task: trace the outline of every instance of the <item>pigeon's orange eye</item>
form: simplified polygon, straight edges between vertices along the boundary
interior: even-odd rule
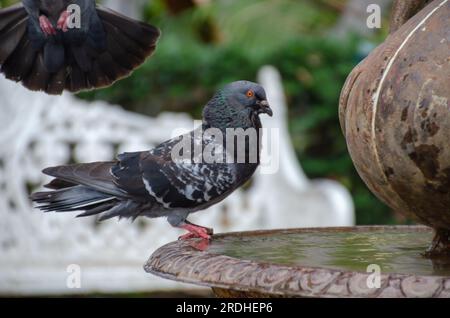
[[[252,90],[248,90],[246,94],[246,96],[250,98],[253,97],[254,97],[254,92]]]

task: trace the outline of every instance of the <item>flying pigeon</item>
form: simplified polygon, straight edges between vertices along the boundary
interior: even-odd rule
[[[171,226],[187,230],[188,234],[184,235],[179,239],[196,238],[209,239],[213,229],[195,225],[187,220],[188,214],[205,209],[221,201],[251,178],[260,162],[260,133],[261,123],[259,115],[264,113],[272,116],[272,111],[266,99],[265,91],[260,85],[246,81],[239,81],[229,84],[217,92],[204,108],[202,125],[188,133],[163,142],[154,149],[147,151],[120,154],[116,161],[66,165],[44,169],[44,173],[55,178],[46,187],[54,191],[33,193],[30,198],[39,204],[38,208],[44,211],[64,212],[83,211],[78,217],[98,215],[100,221],[115,217],[136,219],[141,216],[153,218],[158,217],[166,217]],[[239,145],[239,132],[243,133],[244,141]],[[251,139],[251,131],[256,138]]]
[[[109,9],[95,5],[95,0],[24,0],[20,4],[0,10],[0,71],[9,79],[20,82],[29,89],[35,91],[43,91],[49,94],[58,95],[65,89],[71,92],[76,92],[108,86],[128,75],[151,55],[155,49],[160,32],[157,28],[148,24],[133,20]]]

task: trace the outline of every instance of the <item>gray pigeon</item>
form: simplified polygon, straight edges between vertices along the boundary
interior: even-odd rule
[[[44,169],[44,173],[55,178],[46,187],[55,191],[33,193],[31,199],[41,205],[40,210],[60,212],[83,211],[80,217],[99,215],[99,220],[106,220],[117,216],[134,219],[140,216],[154,217],[165,217],[172,226],[185,229],[190,232],[180,238],[184,239],[194,237],[209,239],[213,230],[190,223],[187,218],[190,213],[202,210],[221,201],[252,177],[260,161],[260,114],[265,113],[272,116],[272,111],[267,102],[265,91],[260,85],[245,80],[231,83],[216,93],[204,108],[202,125],[189,133],[164,142],[150,151],[127,153],[119,155],[116,161],[67,165]],[[244,133],[244,143],[229,132],[239,136],[239,132]],[[249,133],[254,132],[255,139],[251,139]]]
[[[0,70],[9,79],[20,82],[30,90],[44,91],[49,94],[61,94],[64,89],[75,92],[108,86],[129,74],[154,52],[160,31],[155,27],[145,23],[133,20],[109,9],[97,6],[94,0],[23,0],[21,4],[0,10]],[[71,11],[69,5],[78,5],[79,11]]]

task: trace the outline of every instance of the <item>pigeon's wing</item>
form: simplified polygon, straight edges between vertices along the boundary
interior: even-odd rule
[[[111,172],[112,167],[117,163],[113,161],[110,162],[98,162],[68,165],[53,167],[43,170],[43,173],[56,178],[51,183],[47,185],[48,188],[59,189],[77,185],[83,185],[112,195],[123,196],[127,194],[114,184]]]
[[[149,194],[145,187],[143,176],[142,166],[141,164],[150,153],[159,157],[169,158],[170,158],[170,151],[173,145],[177,144],[182,137],[180,136],[164,142],[158,146],[149,151],[139,152],[128,152],[120,154],[117,156],[118,162],[111,168],[111,172],[115,185],[137,199],[146,200],[155,200],[155,198]]]
[[[217,163],[197,163],[184,161],[172,160],[171,151],[181,138],[179,137],[162,144],[153,150],[146,152],[122,154],[119,158],[119,163],[112,170],[115,182],[118,187],[130,194],[147,200],[151,198],[166,208],[195,208],[209,202],[216,202],[236,188],[236,181],[235,170],[233,164]]]
[[[109,9],[100,6],[96,6],[93,0],[76,0],[82,2],[82,18],[87,21],[81,22],[85,29],[80,32],[69,33],[64,36],[74,38],[75,43],[79,34],[87,36],[85,44],[80,46],[72,45],[72,54],[76,63],[71,68],[70,80],[66,81],[66,89],[72,92],[95,88],[99,88],[111,85],[118,80],[130,75],[132,71],[138,67],[154,52],[160,32],[157,28],[149,24],[131,19]]]
[[[117,80],[127,76],[135,69],[141,65],[154,52],[160,33],[159,29],[149,24],[132,19],[127,17],[107,8],[97,6],[97,15],[99,18],[98,22],[92,23],[90,35],[91,42],[99,42],[98,35],[96,39],[94,34],[101,34],[100,30],[104,30],[105,36],[105,49],[94,64],[91,73],[95,75],[88,79],[96,86],[104,86],[105,83],[97,83],[97,78],[102,79],[99,81],[105,81],[108,86]]]
[[[3,65],[11,55],[13,55],[18,46],[22,45],[25,39],[24,38],[26,32],[28,17],[28,13],[21,4],[19,4],[14,6],[3,9],[0,10],[0,65]]]
[[[234,189],[236,183],[234,170],[231,165],[225,164],[217,164],[174,162],[174,161],[148,154],[141,163],[143,174],[143,180],[146,190],[161,204],[167,208],[193,208],[210,202],[214,202],[224,195]]]
[[[143,181],[143,177],[140,164],[141,160],[145,156],[146,152],[134,152],[130,153],[123,153],[118,156],[118,162],[111,168],[111,172],[115,185],[124,191],[138,200],[151,200],[152,198],[146,190]]]
[[[115,11],[97,4],[97,12],[108,34],[112,34],[114,39],[123,49],[130,50],[130,53],[139,57],[146,57],[152,54],[156,46],[156,43],[160,35],[160,30],[156,27],[147,23],[132,19]]]

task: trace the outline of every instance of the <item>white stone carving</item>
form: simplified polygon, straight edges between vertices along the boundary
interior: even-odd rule
[[[118,152],[145,150],[170,137],[174,130],[194,128],[192,119],[184,114],[165,113],[156,118],[145,117],[102,102],[87,103],[68,94],[58,97],[28,91],[21,86],[0,77],[0,294],[16,295],[27,294],[61,294],[103,292],[132,292],[193,287],[150,276],[143,271],[142,266],[152,252],[160,246],[177,238],[182,232],[173,228],[163,219],[139,219],[135,222],[112,220],[98,224],[94,218],[75,219],[71,213],[54,213],[44,214],[33,208],[28,198],[29,188],[40,187],[50,179],[39,172],[45,167],[67,163],[74,160],[78,162],[109,160]],[[256,176],[250,189],[237,191],[220,204],[193,216],[191,221],[214,228],[216,232],[270,228],[335,225],[353,225],[353,208],[350,196],[342,186],[332,181],[309,181],[302,172],[291,146],[286,126],[286,108],[279,76],[273,68],[264,68],[261,74],[261,80],[268,90],[269,100],[276,115],[271,119],[264,119],[264,125],[280,128],[280,169],[276,174]],[[66,271],[72,263],[81,267],[81,289],[67,288],[67,280],[71,274]]]
[[[287,126],[287,109],[286,100],[283,90],[281,78],[277,70],[269,65],[262,68],[259,74],[259,81],[265,88],[268,96],[268,100],[274,111],[274,118],[262,117],[263,127],[279,129],[279,150],[280,156],[279,171],[274,175],[256,174],[254,185],[250,192],[251,206],[263,220],[259,225],[260,228],[316,227],[321,226],[346,226],[354,224],[354,208],[352,199],[349,193],[342,185],[335,181],[326,179],[310,180],[306,177],[295,154],[290,138]],[[263,151],[268,148],[267,142],[269,138],[263,138]],[[260,200],[264,194],[264,199]]]

